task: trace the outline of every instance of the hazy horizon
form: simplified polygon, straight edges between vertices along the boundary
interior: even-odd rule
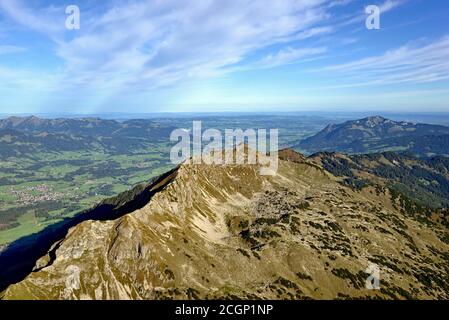
[[[5,119],[11,117],[26,117],[35,116],[39,118],[50,119],[58,119],[73,118],[77,119],[86,118],[97,118],[101,119],[123,121],[135,119],[190,119],[214,117],[218,119],[221,118],[246,117],[250,116],[257,117],[283,117],[290,116],[292,120],[304,118],[305,122],[309,119],[325,119],[329,122],[337,123],[352,120],[375,116],[379,116],[396,121],[406,121],[444,125],[449,126],[449,112],[406,112],[402,113],[394,112],[342,112],[320,111],[312,112],[277,112],[273,111],[269,112],[178,112],[132,113],[117,112],[84,114],[68,113],[28,113],[4,114],[0,113],[0,119]]]

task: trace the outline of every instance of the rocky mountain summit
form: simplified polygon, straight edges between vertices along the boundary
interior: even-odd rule
[[[222,298],[245,299],[422,299],[449,298],[449,251],[448,230],[445,224],[406,213],[388,188],[377,188],[375,184],[360,188],[353,188],[325,169],[318,160],[306,158],[290,150],[279,152],[279,168],[275,176],[261,176],[258,165],[227,165],[183,164],[161,179],[130,194],[120,195],[109,203],[130,209],[107,219],[89,219],[77,223],[36,262],[33,271],[20,281],[11,285],[0,295],[4,299],[209,299]],[[366,289],[366,281],[370,275],[367,270],[371,265],[379,267],[380,285],[379,289]],[[129,204],[137,198],[146,200],[137,207]]]

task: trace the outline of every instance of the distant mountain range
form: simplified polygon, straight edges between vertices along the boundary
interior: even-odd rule
[[[4,119],[0,119],[0,129],[11,129],[19,131],[23,131],[33,133],[40,133],[44,132],[53,133],[61,133],[70,135],[89,136],[101,136],[108,135],[115,136],[138,137],[159,137],[160,130],[173,130],[169,126],[163,125],[153,120],[143,119],[139,119],[120,121],[96,118],[75,118],[45,119],[32,116],[27,117],[11,117]]]
[[[330,124],[321,131],[316,134],[301,141],[296,147],[310,154],[321,151],[336,151],[346,153],[373,153],[387,151],[408,151],[419,156],[445,155],[449,155],[449,127],[444,126],[391,120],[379,116],[375,116],[358,120],[348,121],[341,124]]]
[[[31,116],[29,117],[11,117],[0,120],[0,158],[23,155],[32,156],[32,152],[53,152],[103,149],[113,153],[127,153],[131,150],[136,150],[147,147],[151,143],[163,141],[167,142],[173,127],[160,124],[151,120],[129,120],[121,122],[113,120],[107,120],[95,118],[68,119],[64,118],[58,119],[44,119]]]
[[[54,133],[42,132],[40,133],[24,132],[12,129],[0,129],[0,158],[11,157],[18,157],[23,156],[32,157],[33,153],[42,152],[52,152],[89,149],[87,148],[93,149],[98,148],[100,145],[96,139],[90,136],[75,136],[62,133]]]

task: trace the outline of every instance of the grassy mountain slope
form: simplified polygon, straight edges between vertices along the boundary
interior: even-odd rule
[[[226,166],[214,166],[186,164],[179,167],[174,178],[160,183],[159,190],[142,207],[117,218],[103,221],[87,220],[72,227],[64,238],[36,263],[35,270],[22,281],[9,287],[3,294],[4,299],[154,299],[244,298],[287,299],[382,298],[391,299],[414,298],[449,298],[449,265],[447,228],[437,221],[423,221],[404,213],[386,189],[381,192],[370,186],[359,190],[342,185],[341,179],[331,174],[314,161],[284,150],[280,155],[279,170],[275,176],[260,176],[258,165]],[[381,290],[365,289],[366,268],[373,262],[381,269]]]
[[[371,185],[388,188],[397,192],[411,199],[419,205],[436,209],[449,207],[449,157],[437,156],[426,159],[420,159],[407,154],[399,154],[392,152],[386,152],[377,154],[357,155],[346,155],[339,153],[322,152],[312,155],[309,159],[321,165],[327,170],[337,176],[343,177],[346,184],[359,188]]]

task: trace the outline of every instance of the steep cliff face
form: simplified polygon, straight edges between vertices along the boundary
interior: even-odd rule
[[[4,299],[182,299],[223,298],[262,299],[409,298],[449,298],[449,245],[438,237],[438,232],[445,232],[440,224],[427,225],[403,214],[392,202],[388,194],[376,192],[370,187],[357,191],[338,183],[338,179],[317,165],[300,156],[295,156],[289,152],[281,158],[276,176],[260,176],[258,165],[222,166],[189,164],[180,166],[172,178],[162,182],[160,190],[141,208],[112,220],[100,221],[85,221],[73,227],[63,239],[55,244],[48,254],[37,261],[34,271],[22,281],[9,287],[3,294]],[[369,275],[365,271],[370,264],[376,264],[380,270],[380,290],[365,289],[365,281]]]

